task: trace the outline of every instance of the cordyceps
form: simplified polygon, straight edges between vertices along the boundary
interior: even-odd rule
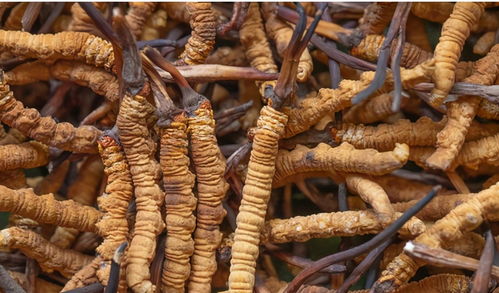
[[[253,292],[253,287],[255,283],[255,272],[256,262],[259,252],[259,237],[263,226],[271,191],[279,140],[284,135],[284,128],[288,119],[287,115],[279,110],[284,102],[288,102],[294,95],[295,81],[298,68],[298,61],[312,35],[325,8],[323,4],[302,40],[302,36],[306,26],[306,16],[302,7],[298,6],[301,13],[300,21],[295,30],[287,48],[280,75],[275,87],[267,97],[269,105],[262,108],[257,123],[257,128],[254,135],[253,144],[248,165],[248,171],[242,193],[242,200],[236,220],[236,228],[232,250],[232,255],[229,279],[229,292]]]
[[[307,173],[314,176],[320,173],[324,173],[328,176],[337,176],[337,172],[370,174],[371,175],[381,175],[386,174],[403,166],[409,157],[409,147],[404,144],[397,144],[392,151],[381,153],[373,149],[357,150],[351,145],[347,143],[343,143],[339,146],[334,148],[326,144],[322,143],[312,149],[299,145],[292,151],[280,150],[277,155],[275,163],[275,173],[273,181],[273,188],[280,187],[292,181],[296,177],[307,178]]]
[[[99,67],[103,67],[110,72],[114,65],[114,57],[111,43],[85,32],[62,32],[57,34],[33,35],[27,32],[15,31],[6,31],[0,30],[0,48],[17,56],[27,58],[35,58],[48,61],[52,60],[63,59],[83,61],[89,64]]]
[[[180,55],[179,65],[186,64],[190,65],[195,64],[204,64],[206,59],[211,52],[215,43],[216,31],[216,16],[211,7],[211,3],[203,2],[188,2],[185,6],[190,18],[189,22],[192,30],[192,34],[187,43],[184,52]]]
[[[499,189],[499,183],[496,184],[482,191],[455,208],[443,218],[438,221],[424,233],[417,237],[414,241],[415,243],[422,244],[431,248],[438,248],[463,237],[463,233],[471,231],[478,227],[485,219],[492,221],[497,221],[499,212],[499,208],[498,198],[496,195]],[[390,292],[397,288],[410,279],[414,275],[418,268],[424,265],[424,261],[413,259],[405,253],[402,253],[393,260],[382,273],[374,288],[376,292]]]
[[[448,20],[443,24],[442,31],[439,41],[435,49],[434,60],[435,58],[435,70],[433,76],[435,87],[432,93],[432,104],[439,105],[444,101],[451,89],[455,80],[455,72],[456,66],[461,54],[465,41],[469,35],[472,26],[477,23],[484,10],[485,3],[481,2],[471,2],[463,3],[459,2],[454,5],[453,11]]]
[[[3,76],[0,85],[0,93],[2,97],[0,99],[0,120],[4,123],[19,130],[22,133],[43,143],[65,150],[76,152],[93,153],[97,152],[96,141],[102,131],[92,126],[83,126],[76,128],[68,122],[57,123],[52,117],[41,117],[40,113],[35,109],[25,109],[22,103],[14,98],[13,94],[7,84],[3,82]]]
[[[457,155],[463,144],[467,133],[480,105],[481,99],[476,96],[460,96],[457,101],[449,103],[447,113],[448,119],[444,129],[437,134],[437,149],[426,161],[427,165],[432,168],[436,168],[444,170],[448,169],[454,159]],[[487,56],[477,61],[474,67],[474,73],[468,77],[463,81],[475,84],[490,85],[494,83],[499,73],[499,45],[495,45]]]
[[[170,64],[164,61],[157,52],[150,50],[146,53],[157,65],[171,73],[182,91],[183,105],[188,116],[187,120],[189,140],[196,178],[198,197],[196,212],[196,228],[194,232],[194,252],[191,259],[191,268],[188,287],[191,292],[211,292],[211,279],[217,268],[215,253],[222,239],[219,227],[226,213],[222,205],[222,201],[229,187],[224,178],[225,168],[225,160],[218,146],[215,134],[215,124],[210,102],[204,97],[193,90],[183,76]],[[192,200],[186,207],[192,206]],[[176,119],[182,119],[182,116],[177,116]],[[189,188],[190,183],[184,186]],[[192,227],[183,227],[189,229]]]
[[[130,29],[135,37],[139,38],[145,26],[145,24],[148,18],[154,11],[158,3],[148,2],[131,2],[129,10],[125,17]]]
[[[255,2],[250,4],[246,18],[241,26],[239,34],[240,34],[240,41],[244,48],[246,57],[251,66],[263,72],[272,73],[277,73],[277,67],[274,61],[268,40],[265,34],[265,30],[260,12],[258,3]],[[271,87],[275,85],[275,81],[268,81],[266,82],[257,82],[261,95],[264,96],[264,92],[267,87]]]
[[[189,170],[190,160],[188,156],[187,118],[184,112],[174,117],[169,125],[160,128],[161,141],[160,158],[160,162],[163,174],[163,184],[166,196],[165,198],[166,216],[165,221],[167,226],[168,234],[165,244],[165,258],[162,276],[163,292],[184,292],[185,284],[191,272],[190,260],[194,250],[194,241],[191,235],[196,227],[196,219],[193,212],[196,208],[196,199],[192,190],[194,185],[195,177]]]
[[[282,57],[284,54],[287,46],[292,36],[293,32],[292,28],[290,27],[276,15],[277,3],[261,3],[263,16],[265,20],[265,27],[269,37],[274,40],[278,54]],[[302,82],[307,81],[313,70],[313,62],[308,49],[305,49],[299,60],[297,76],[297,81]]]
[[[132,198],[133,190],[133,186],[128,164],[122,148],[116,140],[109,136],[103,136],[98,142],[101,156],[107,178],[107,184],[105,189],[105,193],[98,198],[98,205],[103,214],[103,216],[96,225],[100,232],[99,234],[105,239],[96,250],[103,259],[108,262],[112,259],[115,251],[121,243],[127,241],[130,229],[126,217],[129,204]]]

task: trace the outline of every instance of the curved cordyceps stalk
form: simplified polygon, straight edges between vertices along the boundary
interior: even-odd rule
[[[444,128],[437,134],[436,151],[426,161],[427,165],[432,168],[436,168],[444,170],[448,169],[451,165],[453,160],[458,154],[464,142],[469,129],[474,118],[477,113],[481,100],[479,96],[461,96],[457,101],[449,103],[447,112],[448,120]],[[475,63],[474,70],[475,72],[464,80],[466,82],[483,85],[490,85],[494,83],[499,73],[497,65],[499,61],[499,45],[495,45],[487,55]],[[439,85],[435,82],[435,88]]]
[[[255,272],[256,262],[259,252],[260,234],[263,228],[268,202],[272,187],[272,181],[275,170],[275,162],[278,150],[278,142],[284,133],[284,129],[288,119],[287,115],[279,111],[281,105],[291,99],[294,94],[295,82],[299,59],[307,44],[324,10],[324,4],[318,11],[312,24],[304,37],[302,37],[306,24],[306,16],[302,6],[298,5],[301,18],[297,25],[285,54],[285,57],[280,75],[274,90],[268,98],[269,106],[265,106],[261,109],[253,141],[253,145],[248,166],[248,171],[243,189],[243,195],[236,222],[237,227],[235,232],[229,279],[229,290],[236,292],[252,292],[255,281]]]
[[[88,87],[97,94],[105,97],[108,101],[113,102],[119,100],[119,84],[116,76],[109,72],[84,63],[65,60],[59,60],[54,63],[49,65],[40,61],[24,63],[5,73],[5,82],[11,85],[22,85],[44,80],[57,79],[63,81],[68,81],[73,82],[79,85]]]
[[[292,151],[280,150],[277,155],[275,166],[275,173],[273,183],[274,188],[280,187],[292,181],[294,176],[307,177],[307,174],[314,175],[318,173],[325,173],[334,176],[339,172],[368,174],[373,175],[381,175],[389,173],[400,168],[406,163],[409,156],[409,147],[404,144],[396,144],[395,148],[391,151],[381,153],[373,149],[357,150],[351,145],[345,142],[339,146],[334,148],[324,143],[319,144],[318,146],[312,149],[299,145]]]
[[[463,48],[465,41],[469,35],[472,26],[477,23],[484,10],[485,3],[481,2],[471,2],[463,3],[459,2],[454,5],[453,12],[443,25],[441,35],[438,43],[435,49],[434,57],[435,61],[435,70],[433,76],[435,87],[432,93],[432,104],[437,106],[441,104],[447,96],[454,84],[455,80],[455,70]]]
[[[100,266],[102,259],[99,255],[95,259],[83,267],[76,273],[70,279],[65,285],[61,292],[65,292],[69,290],[86,286],[97,281],[96,272]]]
[[[62,249],[49,242],[40,235],[30,230],[26,230],[16,227],[12,227],[0,231],[0,245],[6,247],[17,249],[21,251],[27,256],[36,260],[43,271],[50,272],[56,270],[66,277],[70,276],[77,272],[84,266],[92,261],[93,257],[71,250]]]
[[[196,227],[196,218],[193,213],[196,208],[196,199],[192,190],[194,186],[195,177],[189,170],[190,159],[187,155],[188,151],[187,128],[187,118],[184,112],[174,117],[169,125],[160,129],[161,137],[160,162],[163,174],[163,184],[166,196],[165,198],[166,216],[165,220],[168,231],[168,236],[165,243],[165,258],[162,275],[163,292],[184,292],[185,282],[189,277],[191,270],[190,259],[194,251],[194,241],[191,235]]]
[[[103,260],[107,261],[111,260],[115,251],[121,243],[127,241],[129,231],[130,231],[126,217],[128,207],[133,195],[133,186],[128,164],[123,149],[116,140],[111,137],[105,135],[99,139],[98,143],[99,147],[99,151],[104,165],[104,171],[107,176],[107,183],[104,194],[98,198],[98,206],[104,215],[96,225],[99,230],[100,234],[104,239],[100,246],[95,249],[102,256]]]
[[[364,175],[356,174],[345,174],[345,181],[349,190],[359,195],[361,199],[372,207],[381,225],[385,228],[389,225],[396,219],[395,212],[386,193],[381,186]],[[421,222],[422,228],[425,224]]]
[[[65,150],[81,153],[93,153],[97,152],[97,147],[96,143],[97,139],[101,134],[101,131],[92,126],[83,126],[76,128],[68,122],[56,123],[52,117],[40,117],[40,113],[35,109],[30,108],[26,109],[23,104],[15,99],[8,85],[2,80],[0,83],[0,120],[11,127],[18,129],[20,132],[45,144]]]
[[[150,2],[130,2],[130,7],[125,17],[128,24],[133,35],[134,35],[138,40],[145,26],[147,20],[151,15],[155,9],[158,3]]]
[[[0,146],[0,171],[22,168],[27,169],[34,168],[48,164],[49,160],[49,151],[47,146],[38,142],[34,141],[24,143],[20,144],[11,144]]]
[[[209,2],[187,2],[185,8],[190,16],[190,21],[189,21],[192,31],[191,37],[189,39],[184,51],[180,57],[179,64],[186,64],[190,65],[197,64],[203,64],[208,56],[211,52],[215,43],[216,31],[216,17]]]
[[[73,200],[57,201],[52,194],[48,194],[39,196],[34,193],[32,189],[26,189],[14,190],[0,185],[0,192],[2,195],[0,199],[0,211],[6,211],[35,220],[40,223],[50,224],[77,229],[81,231],[98,232],[95,224],[102,215],[99,211],[92,207],[79,204]]]
[[[424,245],[431,248],[438,248],[463,237],[465,233],[475,229],[486,219],[493,221],[497,220],[499,212],[499,197],[496,196],[499,189],[499,184],[497,183],[487,189],[482,191],[455,208],[443,218],[439,220],[424,233],[417,237],[414,242]],[[392,292],[413,277],[417,270],[426,263],[424,261],[413,259],[404,252],[395,258],[382,273],[374,286],[374,292]]]
[[[314,238],[347,237],[356,235],[377,234],[383,230],[383,227],[375,213],[371,210],[363,210],[361,211],[352,211],[325,213],[320,213],[307,216],[298,216],[287,219],[273,219],[266,222],[261,235],[262,242],[273,243],[304,242]],[[413,238],[426,231],[424,223],[414,217],[402,226],[398,232],[401,236]],[[400,217],[400,212],[395,214]]]
[[[268,73],[277,73],[277,66],[272,56],[272,52],[266,35],[261,15],[259,9],[259,4],[255,2],[249,5],[248,13],[245,20],[241,26],[239,33],[241,43],[245,51],[246,58],[250,63],[250,65],[260,71]],[[269,81],[265,82],[256,82],[262,96],[264,96],[265,90],[266,88],[275,86],[275,81]]]
[[[366,35],[359,44],[352,48],[351,53],[355,56],[373,62],[378,60],[380,50],[385,38],[383,35]],[[408,42],[405,42],[401,59],[400,64],[402,67],[409,68],[413,68],[419,64],[427,60],[432,58],[433,54],[418,47]],[[395,53],[395,46],[392,46],[390,50],[390,54],[392,57]]]
[[[27,58],[35,58],[48,61],[62,59],[81,61],[97,67],[103,67],[110,72],[114,65],[114,57],[111,44],[107,41],[87,33],[81,32],[63,32],[55,34],[46,34],[34,35],[27,32],[15,31],[8,31],[0,30],[0,50],[9,52],[17,56]]]
[[[270,38],[273,39],[278,53],[282,58],[284,54],[293,33],[292,27],[290,27],[276,15],[277,3],[272,3],[262,3],[262,11],[265,22],[266,31]],[[307,48],[306,47],[300,58],[296,79],[300,82],[304,82],[308,80],[313,70],[313,63],[312,58]]]

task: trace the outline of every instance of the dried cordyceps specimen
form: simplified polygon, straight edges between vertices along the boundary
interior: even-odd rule
[[[464,142],[467,132],[479,106],[480,98],[476,96],[462,96],[455,102],[451,102],[448,106],[448,120],[443,130],[438,133],[436,145],[437,149],[426,161],[427,165],[433,168],[437,168],[445,170],[449,167],[453,159],[455,158]],[[475,72],[463,81],[477,84],[489,85],[493,84],[499,72],[499,68],[497,65],[499,61],[499,45],[496,45],[487,56],[479,60],[475,65]],[[490,66],[490,64],[495,64],[495,66]]]
[[[245,50],[246,59],[248,60],[251,66],[263,72],[272,73],[277,73],[277,67],[273,59],[272,54],[268,40],[266,36],[264,27],[259,9],[259,4],[255,2],[250,4],[246,18],[240,29],[240,41]],[[274,80],[262,83],[257,81],[257,86],[259,87],[261,96],[264,96],[264,92],[267,87],[276,85]]]
[[[83,287],[97,281],[95,274],[99,267],[102,259],[101,257],[96,257],[89,263],[82,268],[76,273],[72,276],[70,280],[66,283],[62,291],[63,292],[77,288]]]
[[[471,27],[477,23],[484,10],[485,3],[479,2],[469,2],[467,3],[456,3],[450,16],[443,25],[439,42],[436,47],[434,56],[435,64],[435,69],[433,76],[435,87],[432,92],[432,103],[439,106],[447,96],[455,81],[455,71],[465,40],[469,36]]]
[[[72,15],[71,20],[66,30],[72,31],[79,32],[86,32],[100,37],[104,36],[102,34],[96,27],[92,20],[79,4],[80,3],[74,3],[71,7],[71,13]],[[107,3],[101,2],[93,2],[93,3],[99,11],[104,12],[107,8]]]
[[[326,144],[322,143],[316,147],[311,149],[301,145],[297,146],[293,151],[280,150],[277,155],[276,159],[275,168],[276,169],[273,182],[273,187],[278,187],[282,186],[291,180],[295,174],[306,173],[317,174],[317,172],[328,173],[333,175],[337,172],[354,173],[361,173],[375,175],[381,175],[386,174],[403,166],[409,157],[409,149],[407,145],[398,143],[392,151],[381,153],[373,149],[357,150],[351,145],[347,143],[343,143],[339,146],[334,148]]]
[[[25,142],[27,143],[17,144],[12,144],[4,145],[0,146],[0,171],[22,168],[27,169],[45,165],[48,163],[49,155],[47,146],[42,144],[35,141]]]
[[[378,59],[379,53],[381,46],[385,39],[385,37],[381,35],[368,35],[362,39],[362,41],[351,50],[352,55],[365,59],[369,61],[374,61]],[[400,65],[407,68],[413,68],[419,64],[427,60],[432,58],[433,54],[418,47],[408,42],[404,43],[404,45]],[[395,46],[392,46],[390,53],[390,55],[395,55]]]
[[[161,218],[160,207],[165,196],[156,182],[158,178],[159,165],[153,157],[155,144],[150,137],[150,133],[148,129],[148,121],[154,110],[145,97],[138,95],[134,96],[124,95],[117,121],[120,137],[130,168],[133,181],[137,208],[134,233],[127,254],[127,284],[136,292],[154,292],[155,287],[149,280],[150,276],[149,267],[155,251],[157,235],[163,230],[164,224]]]
[[[136,38],[140,37],[144,28],[147,18],[152,14],[156,7],[158,3],[150,2],[131,2],[130,7],[125,18],[132,33]]]
[[[100,38],[87,33],[79,32],[62,32],[57,34],[33,35],[27,32],[15,31],[6,31],[0,30],[0,48],[4,51],[10,52],[20,57],[42,59],[47,61],[61,59],[65,59],[79,61],[84,61],[85,63],[99,67],[103,67],[110,72],[114,65],[114,57],[112,47],[110,43]]]
[[[163,184],[166,196],[165,200],[166,216],[165,221],[168,231],[168,236],[165,243],[165,259],[162,276],[163,292],[184,292],[185,282],[189,277],[191,270],[190,259],[194,251],[194,241],[191,236],[192,233],[196,227],[196,219],[193,212],[196,208],[196,199],[192,191],[194,185],[195,177],[189,170],[190,159],[187,156],[188,150],[187,127],[187,119],[186,114],[182,113],[174,117],[171,123],[160,130],[161,136],[160,162],[163,175]]]
[[[213,48],[215,42],[216,32],[216,16],[211,7],[211,3],[203,2],[189,2],[184,5],[189,15],[189,22],[192,29],[192,33],[184,50],[180,57],[179,64],[186,64],[190,65],[195,64],[203,64]]]
[[[265,26],[268,37],[274,41],[278,54],[282,57],[291,38],[293,31],[291,27],[279,18],[277,17],[276,13],[277,3],[272,3],[262,3],[261,5],[263,17],[265,20]],[[308,49],[305,49],[299,60],[297,76],[297,82],[303,82],[307,81],[313,70],[313,65],[312,58],[309,53]]]
[[[127,240],[129,229],[128,223],[126,219],[129,203],[132,198],[133,188],[129,167],[122,148],[111,136],[104,136],[98,140],[100,154],[105,168],[104,171],[107,176],[107,182],[105,193],[98,198],[98,205],[103,214],[96,226],[104,240],[96,250],[104,260],[111,260],[112,256],[119,245]]]
[[[480,192],[462,204],[458,206],[443,218],[437,222],[424,233],[417,237],[414,241],[432,248],[437,248],[456,239],[463,237],[463,233],[471,231],[478,227],[484,219],[488,219],[492,221],[497,220],[498,210],[497,196],[495,196],[499,188],[499,184],[495,184],[489,188]],[[425,264],[423,261],[413,259],[406,254],[402,253],[388,265],[375,286],[378,290],[391,291],[398,287],[412,277],[418,268]]]
[[[44,177],[42,181],[37,184],[34,189],[34,192],[39,195],[50,193],[56,193],[61,187],[63,185],[70,166],[69,160],[65,160],[57,166],[52,169],[51,173]]]
[[[473,48],[473,53],[475,54],[482,55],[486,55],[494,45],[495,44],[495,40],[496,32],[485,32],[479,39],[475,44]]]
[[[35,109],[25,109],[22,103],[15,99],[8,85],[3,82],[0,85],[0,90],[2,97],[0,100],[0,120],[4,123],[19,130],[24,134],[48,145],[62,149],[77,152],[92,153],[97,151],[96,145],[96,141],[101,132],[93,126],[83,126],[76,128],[69,123],[56,123],[52,117],[40,117],[40,113]]]
[[[61,249],[50,243],[38,234],[32,231],[15,227],[11,227],[0,231],[0,245],[5,247],[16,248],[20,250],[27,256],[35,259],[43,270],[49,272],[56,270],[65,276],[69,276],[75,273],[92,260],[92,257],[74,251]]]
[[[393,149],[397,143],[404,143],[410,146],[434,146],[437,142],[437,135],[444,127],[448,120],[444,119],[438,122],[433,121],[427,117],[422,117],[415,122],[410,122],[409,120],[401,119],[392,124],[380,124],[376,126],[372,126],[356,125],[347,123],[343,124],[338,128],[334,128],[331,130],[333,138],[338,142],[347,142],[358,148],[374,148],[380,151],[387,151]],[[466,141],[472,141],[496,134],[499,130],[495,125],[482,124],[475,122],[471,124],[469,131],[466,136]]]
[[[94,208],[87,206],[83,206],[71,200],[62,201],[58,201],[50,194],[39,196],[35,194],[32,189],[26,189],[14,190],[0,186],[2,196],[0,199],[0,210],[10,212],[25,217],[30,218],[40,223],[53,224],[65,227],[75,228],[81,231],[85,231],[96,232],[95,224],[102,214]]]
[[[63,81],[70,81],[82,86],[88,87],[96,93],[105,97],[109,101],[113,102],[119,100],[119,84],[116,76],[106,71],[84,63],[64,60],[61,60],[49,65],[39,61],[22,64],[9,71],[4,74],[5,82],[11,85],[22,85],[45,80],[55,79]]]
[[[386,227],[392,223],[395,219],[395,212],[386,193],[381,186],[369,179],[364,176],[360,175],[352,174],[347,174],[345,177],[345,181],[347,186],[349,190],[357,194],[361,197],[363,201],[369,204],[373,209],[382,226]]]

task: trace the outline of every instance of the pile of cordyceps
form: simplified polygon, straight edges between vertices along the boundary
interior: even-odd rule
[[[499,234],[499,111],[499,13],[495,3],[163,3],[10,3],[0,3],[1,24],[0,37],[0,205],[5,221],[0,232],[0,287],[5,292],[196,292],[346,292],[353,289],[380,292],[492,292],[499,279],[499,269],[494,260]]]

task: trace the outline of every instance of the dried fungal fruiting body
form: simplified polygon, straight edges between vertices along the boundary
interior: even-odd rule
[[[351,50],[352,55],[365,59],[372,62],[377,61],[382,44],[386,38],[382,35],[368,35],[362,39],[362,41]],[[432,58],[433,54],[420,48],[419,47],[408,42],[405,42],[400,62],[400,66],[408,68],[412,68],[425,61]],[[391,47],[390,55],[392,56],[396,53],[395,46]],[[396,40],[392,41],[396,43]]]
[[[386,193],[381,186],[365,177],[365,176],[353,174],[346,174],[345,178],[347,186],[351,191],[357,194],[367,203],[371,205],[376,214],[379,221],[383,227],[387,227],[389,225],[395,220],[395,212]]]
[[[322,143],[316,147],[311,149],[301,145],[297,146],[293,151],[280,150],[276,158],[275,169],[275,173],[273,183],[273,188],[282,186],[290,181],[293,175],[302,173],[327,172],[333,175],[335,172],[356,173],[362,173],[376,175],[383,175],[400,168],[406,163],[409,156],[409,149],[407,145],[398,143],[392,151],[381,153],[373,149],[357,150],[351,145],[347,143],[343,143],[339,146],[334,148],[326,144]]]
[[[49,272],[56,270],[65,276],[70,276],[78,271],[88,263],[92,261],[93,257],[85,255],[75,251],[62,249],[50,243],[40,235],[32,231],[15,227],[11,227],[0,231],[0,245],[6,247],[19,249],[26,255],[36,260],[42,269],[43,270]]]
[[[31,141],[26,143],[18,144],[12,144],[0,146],[0,170],[9,170],[21,168],[27,169],[42,166],[47,164],[49,160],[48,146],[42,144],[35,141]]]
[[[347,211],[345,212],[321,213],[308,216],[298,216],[287,219],[273,219],[265,223],[262,233],[262,241],[274,243],[301,242],[307,241],[313,238],[327,238],[337,236],[349,236],[371,234],[376,234],[382,231],[383,227],[379,221],[375,213],[371,211]],[[422,233],[426,230],[424,225],[420,220],[413,218],[406,223],[399,231],[399,234],[412,238]],[[397,216],[401,215],[396,213]]]
[[[19,57],[32,58],[47,60],[65,59],[79,61],[98,67],[103,67],[110,72],[114,65],[114,58],[112,44],[100,38],[84,32],[63,32],[55,34],[45,34],[33,35],[27,32],[15,31],[6,31],[0,30],[0,49],[14,54]]]
[[[275,43],[278,54],[283,57],[288,44],[291,39],[293,32],[291,27],[277,16],[275,12],[277,3],[269,3],[262,3],[262,11],[265,22],[266,31],[268,35]],[[305,49],[300,58],[298,66],[297,81],[302,82],[307,81],[313,70],[313,61],[308,49]]]
[[[6,211],[35,220],[40,223],[53,224],[66,227],[75,228],[82,231],[96,232],[95,224],[101,216],[101,213],[92,207],[81,205],[71,200],[61,201],[57,201],[52,194],[48,194],[40,196],[36,195],[32,189],[27,189],[13,190],[0,185],[0,190],[2,195],[0,198],[0,211]]]
[[[191,270],[190,259],[194,251],[194,242],[191,235],[196,226],[196,220],[193,212],[196,207],[196,199],[192,191],[194,185],[195,177],[189,170],[190,159],[187,155],[188,151],[187,128],[185,114],[180,114],[174,118],[172,123],[161,130],[161,140],[160,161],[163,174],[163,184],[165,192],[165,199],[166,215],[165,222],[167,227],[168,235],[165,244],[165,258],[162,276],[163,292],[184,292],[185,282],[188,278]]]
[[[122,147],[112,138],[108,136],[104,136],[99,141],[99,149],[105,169],[104,170],[107,176],[107,183],[104,194],[98,198],[98,206],[104,215],[96,225],[100,233],[104,240],[96,250],[104,260],[111,260],[115,251],[119,245],[127,240],[129,229],[126,217],[129,204],[132,198],[133,190],[133,186],[128,164],[125,157]]]
[[[482,191],[455,208],[443,218],[438,221],[424,233],[417,237],[414,241],[420,244],[433,248],[439,248],[447,243],[451,243],[457,239],[462,238],[464,233],[471,231],[478,227],[484,219],[495,221],[498,219],[499,211],[499,203],[497,195],[499,188],[499,184],[495,184],[488,189]],[[387,291],[391,291],[407,281],[413,276],[418,268],[425,264],[423,261],[413,259],[403,252],[391,262],[376,283],[376,288]]]
[[[164,195],[157,183],[159,172],[159,165],[154,158],[155,145],[150,136],[148,122],[153,111],[152,107],[143,96],[134,96],[124,95],[117,121],[121,141],[129,164],[133,182],[137,208],[134,231],[127,255],[127,283],[132,290],[137,293],[154,292],[156,287],[151,283],[149,267],[155,252],[156,244],[156,238],[164,227],[160,211],[160,207],[163,202]]]
[[[259,4],[255,2],[250,4],[248,9],[248,13],[245,20],[241,26],[239,33],[240,35],[240,40],[245,50],[246,59],[250,62],[250,65],[260,71],[268,73],[277,73],[277,67],[273,59],[269,43],[267,39],[259,8]],[[261,96],[264,96],[264,90],[269,86],[275,86],[275,81],[269,81],[265,82],[257,82],[257,86],[259,87]]]
[[[465,41],[469,35],[471,27],[477,23],[484,10],[485,3],[481,2],[469,2],[465,3],[459,2],[454,5],[453,12],[443,25],[439,42],[436,47],[434,56],[435,62],[435,70],[433,76],[435,87],[432,93],[432,103],[439,106],[447,96],[453,86],[455,79],[455,70],[463,48]]]
[[[188,130],[192,155],[196,177],[198,197],[196,220],[196,228],[194,232],[194,253],[191,259],[191,274],[189,278],[189,291],[196,292],[211,292],[211,279],[217,267],[215,254],[223,236],[218,228],[226,213],[222,205],[222,201],[229,187],[224,177],[225,167],[225,159],[220,151],[215,134],[215,122],[209,100],[204,100],[188,119]]]
[[[100,265],[102,258],[97,256],[94,260],[87,264],[71,277],[71,278],[65,285],[61,292],[63,292],[77,288],[83,287],[92,283],[98,282],[95,275]]]
[[[464,275],[444,274],[439,274],[428,277],[416,282],[412,282],[399,288],[396,292],[401,293],[409,293],[430,292],[434,291],[441,292],[453,292],[460,293],[469,292],[470,286],[470,278]]]
[[[125,18],[130,29],[133,35],[137,38],[139,38],[143,30],[148,17],[152,14],[156,7],[158,3],[150,2],[131,2],[130,7],[127,14]]]
[[[496,32],[485,32],[479,39],[475,44],[473,48],[473,53],[476,54],[481,55],[485,55],[488,53],[495,43],[495,38]]]
[[[64,122],[60,123],[56,123],[52,117],[40,117],[40,113],[35,109],[25,109],[22,103],[15,99],[7,84],[3,83],[0,86],[0,93],[2,97],[0,99],[0,120],[11,127],[18,129],[20,132],[41,142],[61,149],[75,152],[92,153],[97,152],[96,141],[100,135],[101,131],[92,126],[83,126],[76,128],[69,123]]]
[[[206,59],[211,52],[215,43],[216,31],[216,16],[211,7],[211,3],[203,2],[187,2],[185,8],[190,16],[190,21],[189,21],[192,31],[191,37],[189,39],[184,51],[180,57],[179,63],[191,65],[196,64],[204,64]]]
[[[38,61],[22,64],[4,74],[6,83],[13,85],[22,85],[44,80],[57,79],[63,81],[68,81],[73,82],[79,85],[88,87],[97,94],[104,96],[108,101],[113,102],[119,100],[119,84],[116,76],[106,71],[84,63],[64,60],[60,60],[50,65]]]
[[[457,101],[449,103],[447,112],[448,120],[443,130],[438,133],[436,145],[437,149],[426,161],[427,165],[433,168],[437,168],[445,170],[449,168],[453,160],[457,155],[463,144],[467,133],[479,107],[480,98],[476,96],[462,96]],[[488,85],[493,84],[499,72],[499,45],[496,45],[487,56],[479,60],[475,65],[475,73],[465,79],[465,82],[477,84]]]
[[[236,292],[252,292],[253,290],[256,261],[259,251],[259,239],[263,226],[272,185],[272,178],[274,177],[276,157],[278,150],[278,140],[282,137],[287,120],[286,115],[268,106],[264,106],[260,113],[254,138],[253,145],[248,166],[248,170],[243,191],[243,196],[236,221],[237,224],[232,251],[232,256],[229,280],[229,290]]]

